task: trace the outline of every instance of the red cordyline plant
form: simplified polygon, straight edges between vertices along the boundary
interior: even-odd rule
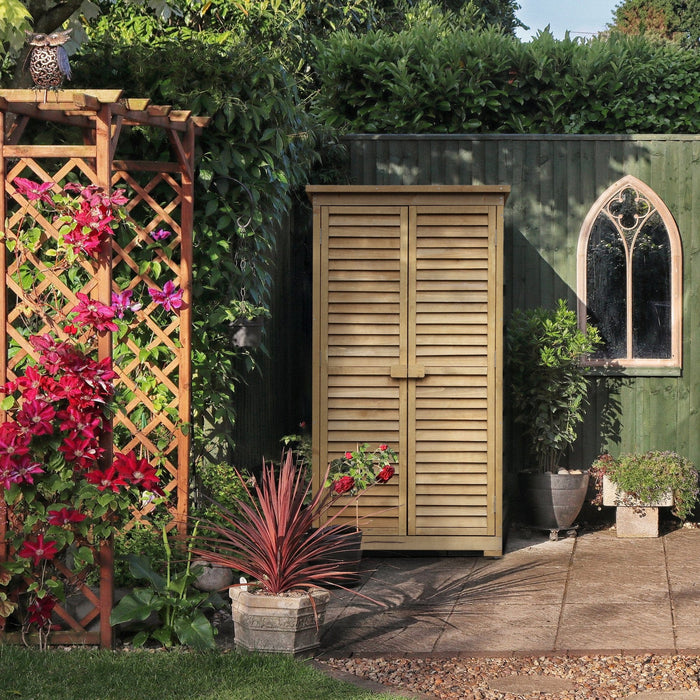
[[[27,202],[18,226],[5,234],[5,247],[15,255],[17,276],[32,314],[51,330],[41,335],[23,332],[39,358],[16,369],[17,377],[0,388],[5,397],[1,405],[8,419],[0,425],[0,499],[6,502],[9,527],[4,544],[9,545],[11,558],[0,563],[0,631],[11,614],[20,615],[23,634],[36,628],[40,647],[45,647],[52,624],[52,612],[75,582],[84,580],[89,566],[94,563],[94,549],[129,520],[134,509],[149,500],[165,498],[156,469],[133,451],[114,454],[111,464],[103,463],[102,435],[110,431],[115,375],[111,359],[94,360],[96,335],[116,331],[123,338],[129,332],[125,314],[136,312],[142,306],[132,301],[132,288],[115,294],[109,306],[76,291],[77,304],[68,309],[61,292],[41,282],[49,271],[67,287],[80,285],[106,236],[114,235],[113,225],[126,218],[121,206],[127,202],[121,190],[109,195],[94,186],[42,184],[16,177],[12,184]],[[161,290],[147,290],[153,300],[170,312],[181,307],[181,291],[167,285]],[[40,219],[51,220],[59,238],[49,240],[39,225]],[[66,574],[65,557],[73,561],[73,573]]]
[[[349,572],[339,570],[339,564],[333,561],[333,556],[357,546],[350,543],[354,533],[343,526],[333,522],[345,509],[340,509],[320,528],[314,530],[314,524],[333,504],[337,495],[325,488],[312,495],[310,503],[304,503],[311,487],[294,463],[292,453],[288,450],[277,473],[273,464],[263,464],[261,483],[256,483],[252,493],[243,475],[237,475],[251,502],[239,501],[236,514],[223,508],[220,515],[227,524],[203,523],[213,535],[200,537],[192,551],[213,564],[232,568],[252,578],[260,588],[271,594],[282,594],[290,591],[317,588],[322,584],[336,582]]]

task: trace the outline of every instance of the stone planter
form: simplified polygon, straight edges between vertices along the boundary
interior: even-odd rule
[[[232,345],[235,347],[257,348],[261,343],[264,324],[264,317],[257,317],[253,319],[239,319],[230,324],[230,334]]]
[[[673,505],[673,495],[669,490],[662,499],[653,503],[642,503],[617,487],[608,477],[603,476],[603,505],[616,507],[616,531],[617,537],[625,538],[644,537],[659,537],[659,507],[669,507]]]
[[[229,593],[232,603],[232,612],[236,646],[251,651],[297,655],[306,654],[319,646],[320,635],[330,594],[327,590],[314,589],[308,593],[304,592],[285,595],[270,595],[247,591],[240,587],[231,587]]]
[[[230,568],[210,564],[206,561],[201,559],[195,559],[192,563],[193,566],[198,566],[202,568],[202,572],[193,583],[194,587],[199,590],[208,592],[221,591],[229,587],[232,583],[234,578],[233,572]]]

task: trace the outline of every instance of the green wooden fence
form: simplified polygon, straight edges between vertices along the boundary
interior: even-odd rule
[[[505,211],[505,296],[506,318],[512,308],[553,304],[558,297],[565,297],[575,309],[576,251],[579,231],[585,215],[603,190],[628,173],[648,184],[666,202],[680,229],[684,254],[683,374],[679,377],[636,376],[596,381],[597,389],[589,415],[570,462],[587,468],[606,442],[612,450],[636,451],[654,448],[679,450],[700,465],[700,311],[697,303],[700,272],[694,271],[700,250],[700,136],[580,135],[479,135],[475,136],[353,135],[348,137],[350,183],[359,184],[438,184],[511,185],[511,193]],[[506,464],[513,472],[523,464],[517,438],[506,410]],[[606,406],[612,438],[606,436]],[[611,391],[618,406],[607,401]]]
[[[698,299],[700,272],[695,271],[700,251],[700,136],[578,135],[352,135],[345,138],[349,153],[348,182],[355,184],[438,184],[511,185],[511,193],[505,209],[505,319],[513,308],[552,304],[562,296],[575,308],[576,250],[580,227],[589,209],[603,191],[627,173],[641,179],[663,199],[677,222],[683,242],[684,269],[683,368],[681,376],[635,376],[597,379],[593,402],[569,464],[587,468],[606,443],[614,451],[637,451],[655,448],[676,450],[700,464],[700,310]],[[311,287],[309,211],[301,208],[280,241],[275,298],[268,342],[270,357],[264,360],[263,375],[241,391],[237,432],[241,444],[240,463],[253,460],[256,466],[263,451],[270,457],[279,450],[277,440],[310,411],[310,291]],[[525,461],[508,409],[508,384],[505,388],[504,467],[512,475]]]

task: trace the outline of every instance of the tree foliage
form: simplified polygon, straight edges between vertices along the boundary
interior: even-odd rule
[[[700,40],[700,5],[694,0],[623,0],[614,10],[611,28],[626,34],[644,34],[648,36],[682,42],[685,46],[697,47]]]

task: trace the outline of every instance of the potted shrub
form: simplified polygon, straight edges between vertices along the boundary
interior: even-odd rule
[[[658,507],[671,507],[671,512],[682,521],[688,520],[698,499],[698,472],[694,464],[676,452],[652,450],[645,453],[624,454],[617,458],[609,454],[603,454],[593,464],[590,471],[596,486],[596,496],[592,502],[596,505],[616,506],[617,535],[621,537],[658,536]]]
[[[589,324],[585,332],[579,329],[575,313],[567,308],[566,302],[560,299],[555,310],[540,308],[515,311],[508,326],[507,342],[513,405],[515,420],[521,424],[534,464],[519,475],[520,488],[533,526],[549,530],[554,539],[559,530],[570,528],[584,503],[589,476],[586,470],[567,470],[562,467],[561,458],[572,446],[577,436],[576,427],[583,420],[589,383],[586,369],[581,363],[582,358],[594,351],[601,341],[597,329]]]
[[[209,534],[199,536],[192,552],[211,563],[237,570],[252,580],[250,584],[230,587],[236,645],[249,650],[295,654],[305,653],[317,647],[330,593],[321,585],[344,574],[332,556],[352,547],[351,535],[334,521],[344,511],[343,507],[322,527],[313,530],[314,525],[335,501],[338,495],[330,489],[323,489],[306,499],[311,487],[295,464],[289,450],[277,472],[273,464],[263,464],[262,479],[251,488],[241,474],[236,474],[248,497],[236,502],[236,510],[220,509],[220,521],[203,523]]]

